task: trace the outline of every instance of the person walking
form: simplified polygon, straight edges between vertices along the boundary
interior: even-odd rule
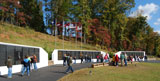
[[[22,71],[22,76],[23,76],[25,71],[27,70],[27,75],[30,76],[29,67],[29,62],[30,62],[27,55],[26,57],[25,55],[25,60],[24,58],[23,63],[24,67]]]
[[[72,67],[72,57],[71,54],[68,60],[68,67],[66,71],[66,73],[70,72],[68,71],[71,70],[73,74],[74,71]]]
[[[10,56],[8,56],[7,62],[8,74],[8,78],[12,78],[12,60]]]

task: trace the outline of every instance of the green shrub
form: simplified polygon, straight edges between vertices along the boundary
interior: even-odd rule
[[[112,58],[114,54],[113,52],[109,52],[110,59],[111,58]]]

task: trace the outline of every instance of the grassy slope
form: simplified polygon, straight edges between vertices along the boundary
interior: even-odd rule
[[[110,66],[95,68],[96,69],[88,68],[84,69],[74,72],[76,73],[70,74],[60,79],[59,81],[159,81],[160,79],[159,74],[160,76],[160,64],[154,63],[140,63],[138,64],[136,65],[138,66],[132,65],[127,66],[129,67],[118,67]],[[92,75],[89,75],[89,71],[91,70],[92,71]]]
[[[57,37],[56,38],[56,48],[55,45],[55,38],[56,37],[52,36],[38,32],[36,32],[33,30],[29,28],[24,28],[8,24],[4,23],[2,26],[0,23],[0,42],[13,43],[18,44],[29,45],[34,46],[38,46],[44,48],[50,55],[51,53],[54,49],[54,48],[59,49],[63,49],[63,40],[62,40]],[[79,42],[76,44],[75,42],[64,41],[64,49],[72,49],[72,50],[76,49],[80,50],[81,48],[81,43]],[[82,50],[99,50],[94,46],[89,45],[85,44],[82,44]],[[77,45],[77,48],[76,46]]]

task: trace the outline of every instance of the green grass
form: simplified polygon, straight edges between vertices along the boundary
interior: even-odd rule
[[[12,25],[5,23],[4,24],[0,24],[0,42],[12,43],[26,45],[36,46],[44,48],[49,54],[50,56],[52,52],[55,49],[63,49],[63,40],[53,36],[38,32],[37,32],[33,30],[28,27],[25,28]],[[81,44],[79,41],[76,45],[75,41],[70,41],[72,42],[66,41],[64,41],[64,49],[79,50],[81,50]],[[101,50],[101,49],[95,46],[87,44],[82,44],[82,50]],[[55,37],[56,39],[56,47],[55,44]]]
[[[154,63],[138,63],[137,65],[136,63],[136,67],[134,64],[130,65],[127,67],[119,67],[109,66],[94,68],[88,68],[79,70],[60,79],[59,81],[160,81],[160,64]],[[89,71],[92,71],[92,73],[90,76]]]

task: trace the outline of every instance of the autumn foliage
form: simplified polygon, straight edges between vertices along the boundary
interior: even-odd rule
[[[97,44],[104,46],[102,45],[104,45],[108,47],[110,46],[111,40],[111,36],[110,36],[108,31],[105,27],[104,29],[104,25],[103,27],[98,19],[93,19],[89,21],[91,24],[89,27],[89,31],[91,36],[90,35],[89,41],[94,42]]]

